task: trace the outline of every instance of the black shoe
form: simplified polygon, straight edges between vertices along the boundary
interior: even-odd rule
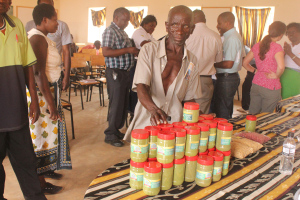
[[[51,194],[49,195],[53,194],[56,194],[62,190],[64,188],[60,186],[56,186],[48,182],[46,182],[46,187],[44,188],[42,188],[42,192],[45,194]]]
[[[123,139],[125,135],[126,134],[124,134],[120,132],[116,134],[115,134],[119,140],[123,140]]]
[[[125,144],[123,142],[118,139],[109,140],[105,139],[105,143],[107,143],[113,146],[117,147],[121,147]]]
[[[50,171],[46,174],[44,174],[44,175],[45,178],[49,178],[57,180],[59,180],[64,176],[61,174],[53,172],[55,171]]]

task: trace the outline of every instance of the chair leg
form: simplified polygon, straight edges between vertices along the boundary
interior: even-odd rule
[[[102,102],[103,107],[105,107],[104,100],[104,94],[103,83],[101,83],[102,96],[102,100],[103,104]]]
[[[69,90],[69,101],[70,103],[71,91],[71,85],[70,83]]]
[[[100,108],[102,106],[101,95],[101,83],[100,81],[99,88],[99,94],[100,104]]]
[[[86,102],[88,102],[89,91],[89,87],[91,86],[87,86],[87,97],[86,95],[87,99],[86,97]]]
[[[82,93],[82,87],[83,86],[79,85],[80,89],[81,101],[82,106],[82,110],[84,110],[83,102]]]
[[[240,100],[239,91],[239,87],[237,90],[238,100],[239,102]]]
[[[74,125],[73,120],[73,115],[72,104],[70,107],[71,120],[72,132],[72,138],[75,139]]]
[[[90,94],[90,100],[88,101],[91,101],[92,92],[93,88],[93,85],[91,85]]]

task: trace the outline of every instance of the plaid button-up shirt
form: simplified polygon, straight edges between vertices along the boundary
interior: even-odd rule
[[[125,48],[132,47],[132,43],[125,31],[120,29],[113,21],[110,26],[106,28],[102,36],[103,38],[102,46],[105,47],[109,47],[112,49],[121,49]],[[131,54],[127,53],[120,56],[114,57],[105,57],[105,62],[107,67],[112,68],[116,68],[120,69],[127,70],[134,65],[134,58],[133,54]]]

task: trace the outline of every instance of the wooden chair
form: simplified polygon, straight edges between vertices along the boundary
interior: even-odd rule
[[[87,53],[75,53],[74,52],[73,57],[78,58],[84,58],[86,62],[87,61],[90,61],[91,59],[91,55]]]
[[[63,99],[61,99],[61,103],[63,108],[69,111],[70,111],[71,119],[72,135],[72,139],[75,139],[74,125],[73,120],[73,115],[72,104],[69,102]]]
[[[96,55],[96,51],[97,53],[96,49],[82,49],[82,53],[86,54],[95,55]]]
[[[103,84],[106,84],[106,78],[101,76],[105,76],[105,71],[106,67],[105,62],[105,57],[102,55],[92,55],[91,58],[91,64],[92,68],[94,66],[98,66],[98,69],[102,70],[100,72],[100,78],[95,79],[101,83],[99,86],[102,87],[100,88],[102,97],[102,104],[104,107],[104,95]]]

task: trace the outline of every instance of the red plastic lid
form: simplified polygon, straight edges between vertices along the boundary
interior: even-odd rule
[[[215,118],[211,115],[207,114],[202,114],[198,117],[202,117],[206,120],[212,120]]]
[[[137,168],[144,168],[144,166],[146,162],[135,162],[131,160],[130,161],[130,165]]]
[[[156,126],[162,129],[160,130],[169,130],[174,127],[173,126],[172,124],[160,124]]]
[[[197,162],[202,165],[207,165],[205,166],[213,165],[214,161],[213,157],[206,155],[200,155],[198,158]]]
[[[186,159],[185,160],[185,156],[181,159],[174,159],[174,164],[184,164]]]
[[[186,135],[186,130],[182,128],[171,128],[170,131],[175,132],[176,137],[185,137]]]
[[[167,164],[160,163],[162,166],[162,168],[169,168],[173,167],[173,162],[169,163],[165,163]]]
[[[186,126],[195,126],[196,123],[190,123],[183,121],[184,122],[188,125]]]
[[[200,134],[200,128],[195,126],[186,126],[185,129],[187,132],[187,134],[194,135],[196,135]]]
[[[226,123],[229,121],[227,119],[223,118],[214,118],[213,120],[219,123]]]
[[[152,173],[157,173],[161,172],[162,167],[160,163],[158,162],[145,162],[144,168],[145,172]]]
[[[217,149],[214,147],[210,149],[208,149],[209,152],[214,151]]]
[[[233,129],[233,125],[230,123],[219,123],[218,128],[219,130],[226,131],[232,131]]]
[[[254,115],[248,115],[247,114],[246,119],[252,121],[256,121],[257,119],[258,118]]]
[[[175,139],[175,133],[173,131],[167,130],[161,130],[163,131],[159,131],[158,136],[159,139],[167,140],[171,140]]]
[[[196,161],[198,157],[197,155],[195,156],[190,156],[192,157],[188,156],[185,156],[187,162],[188,161]]]
[[[173,127],[176,128],[182,128],[183,129],[186,125],[187,127],[187,123],[185,122],[176,122],[172,123]]]
[[[209,131],[209,127],[210,128],[208,124],[202,123],[197,123],[196,126],[200,128],[201,131]]]
[[[199,110],[199,104],[194,102],[187,102],[185,103],[184,104],[184,108],[188,110]]]
[[[198,118],[198,122],[200,122],[206,119],[200,116]]]
[[[134,129],[133,131],[132,129],[131,135],[133,138],[138,139],[145,139],[149,138],[149,132],[147,130],[141,129]]]
[[[151,136],[157,136],[158,132],[162,129],[156,126],[146,126],[144,129],[148,131]]]
[[[199,153],[199,157],[201,155],[208,155],[208,152],[210,151],[207,150],[204,152]]]
[[[216,121],[210,120],[205,120],[201,122],[204,123],[205,123],[209,125],[211,129],[212,128],[216,128],[218,123]]]
[[[157,162],[157,158],[147,158],[147,162]]]
[[[208,154],[208,155],[213,157],[215,161],[222,161],[224,156],[222,153],[215,151],[210,151]]]
[[[216,151],[220,152],[221,153],[225,156],[230,156],[231,154],[231,150],[227,151],[221,151],[217,149]]]

